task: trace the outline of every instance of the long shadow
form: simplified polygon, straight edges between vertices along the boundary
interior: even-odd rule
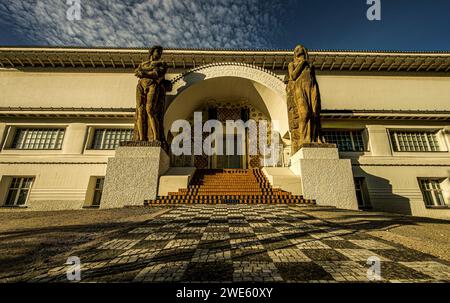
[[[186,253],[177,251],[176,249],[167,249],[166,251],[171,253],[164,255],[164,257],[138,260],[132,263],[108,266],[100,269],[90,271],[83,276],[87,278],[98,278],[141,269],[151,263],[164,262],[169,258],[173,261],[186,261]],[[231,249],[228,244],[220,245],[216,245],[212,250],[216,251],[225,250],[230,250],[231,253],[247,246],[252,246],[256,244],[261,244],[260,240],[256,239],[254,241],[250,241]],[[294,235],[298,237],[310,235],[316,233],[325,233],[328,231],[333,231],[337,229],[331,226],[330,229],[310,229],[307,231],[300,231]],[[239,259],[243,259],[248,257],[257,256],[268,251],[265,247],[264,249],[254,250],[240,254]],[[275,237],[266,239],[272,243],[284,241],[290,238],[282,237]],[[282,249],[295,247],[296,244],[287,245],[281,246],[276,249]],[[209,241],[210,244],[216,243],[217,244],[224,243],[224,240],[218,240],[216,241]],[[317,241],[320,239],[305,239],[304,243],[313,242]],[[254,236],[244,236],[236,239],[254,239]],[[320,240],[324,240],[335,236],[334,234],[329,236],[321,237]],[[350,235],[355,233],[355,231],[350,231],[343,236]]]
[[[40,234],[55,233],[67,233],[86,232],[90,232],[107,231],[134,225],[140,223],[132,222],[123,222],[119,223],[103,223],[91,224],[79,225],[57,226],[53,226],[41,228],[29,228],[20,230],[1,232],[0,234],[0,238],[2,241],[17,238],[21,238],[29,236],[39,236]]]
[[[23,253],[11,256],[3,254],[1,258],[0,279],[5,279],[11,277],[18,277],[30,271],[55,266],[61,266],[60,261],[65,258],[65,255],[74,251],[78,253],[83,253],[88,248],[77,249],[77,245],[89,245],[90,242],[95,241],[93,234],[97,232],[108,233],[108,238],[125,233],[134,228],[143,224],[142,222],[124,222],[122,223],[106,223],[64,226],[26,229],[15,231],[11,231],[0,233],[0,251],[8,251],[21,250]],[[91,233],[91,237],[83,237],[83,234],[88,234]]]
[[[314,217],[331,224],[348,229],[349,228],[357,229],[362,231],[379,230],[385,230],[400,226],[416,226],[423,223],[449,225],[450,221],[446,220],[421,217],[411,217],[402,215],[388,214],[384,214],[376,212],[366,211],[362,213],[349,214],[349,211],[333,209],[329,209],[335,213],[343,213],[328,219],[324,218]],[[323,212],[325,209],[308,209],[307,211],[314,216],[314,212]]]
[[[132,263],[112,265],[106,266],[100,269],[92,270],[85,273],[85,277],[90,278],[100,277],[106,275],[110,275],[119,274],[124,272],[138,270],[149,263],[160,262],[164,262],[168,259],[173,261],[182,260],[186,261],[189,254],[185,251],[189,248],[177,250],[172,248],[159,250],[159,253],[164,253],[159,257],[148,259],[141,259]],[[13,232],[11,236],[15,238],[20,238],[26,235],[31,235],[35,236],[37,232],[41,234],[46,234],[50,232],[55,232],[59,233],[64,232],[71,233],[76,232],[80,232],[88,230],[96,231],[100,227],[111,229],[119,227],[123,227],[123,224],[95,224],[91,225],[69,226],[56,228],[45,228],[28,230]],[[230,250],[230,253],[252,245],[261,244],[260,240],[254,238],[254,235],[237,237],[236,239],[244,239],[255,240],[246,242],[242,244],[231,247],[228,241],[219,240],[215,241],[208,241],[208,244],[214,246],[213,251]],[[32,257],[26,258],[28,256],[38,255],[42,248],[36,247],[25,256],[26,260],[19,256],[7,263],[13,264],[15,262],[32,261],[36,260]],[[328,231],[322,228],[317,230],[313,230],[313,226],[309,226],[307,231],[298,230],[299,232],[290,236],[303,237],[315,232],[325,233]],[[257,255],[268,250],[265,249],[241,253],[239,258],[251,257],[253,255]],[[264,243],[274,243],[284,241],[290,237],[275,237],[264,239]],[[61,254],[73,250],[72,244],[68,249],[56,250],[53,254]],[[42,270],[52,268],[52,264],[50,263],[37,270]],[[78,252],[81,258],[84,253],[90,252],[86,248]],[[96,259],[95,262],[109,261],[112,259],[107,257],[102,259]],[[131,229],[140,224],[133,223],[128,226]],[[122,229],[117,233],[121,234],[126,233],[126,229]],[[20,276],[22,274],[16,271],[13,276]],[[49,255],[48,259],[54,256]],[[318,239],[313,239],[310,241],[315,241]],[[79,243],[70,243],[75,245]],[[291,246],[284,246],[287,248]]]
[[[280,231],[275,235],[262,240],[255,238],[254,234],[242,235],[236,238],[245,241],[241,244],[230,246],[230,241],[218,240],[208,241],[206,248],[211,247],[211,251],[229,250],[231,253],[244,248],[244,253],[239,254],[238,259],[255,256],[268,251],[267,245],[275,245],[279,243],[275,249],[295,248],[297,244],[292,244],[288,240],[303,238],[302,243],[306,243],[324,240],[337,236],[344,237],[372,230],[378,230],[400,225],[415,225],[419,223],[429,223],[448,224],[448,221],[425,218],[416,218],[393,215],[375,214],[370,213],[364,214],[357,214],[358,220],[341,223],[332,222],[314,216],[314,212],[325,210],[308,208],[308,214],[299,209],[295,209],[305,217],[292,220],[300,223],[306,220],[318,220],[317,223],[307,223],[303,226],[290,228],[293,233],[279,235]],[[117,229],[117,233],[109,233],[108,238],[127,233],[131,229],[153,221],[153,220],[144,222],[108,223],[29,229],[0,233],[0,240],[19,240],[29,236],[43,236],[55,233],[70,233],[96,232],[100,230],[108,232]],[[162,249],[157,252],[164,252],[159,256],[146,259],[142,258],[134,262],[125,264],[109,265],[98,269],[86,271],[84,277],[91,278],[110,276],[141,269],[150,263],[165,262],[169,259],[173,261],[189,261],[191,253],[188,247],[184,249]],[[52,258],[59,254],[77,251],[78,242],[73,242],[65,249],[52,251],[47,258]],[[334,212],[343,213],[337,217],[341,220],[356,218],[347,212],[333,209]],[[23,257],[38,255],[42,248],[32,244],[30,252]],[[264,249],[250,250],[245,253],[245,247],[263,244]],[[80,257],[94,249],[93,247],[78,249]],[[23,263],[24,259],[19,256],[11,259],[9,263]],[[42,270],[54,267],[54,262],[50,262],[36,270]],[[94,260],[94,262],[111,261],[110,256]],[[344,229],[346,233],[334,234],[330,232]],[[319,239],[309,237],[315,234],[322,234]],[[32,262],[36,260],[31,257],[24,260]],[[14,276],[20,277],[21,273],[15,271]]]
[[[353,166],[354,173],[355,177],[360,177],[364,180],[361,189],[363,203],[366,208],[367,206],[375,211],[378,211],[409,216],[413,215],[413,206],[416,208],[421,207],[425,208],[425,202],[416,201],[410,197],[397,194],[396,191],[403,189],[407,186],[415,186],[417,191],[419,191],[419,183],[416,175],[410,174],[404,174],[402,177],[405,183],[410,185],[402,185],[397,182],[395,191],[390,179],[376,175],[366,167],[362,166]],[[387,167],[385,173],[388,175],[393,173],[391,168]],[[422,203],[422,205],[417,205],[417,203]],[[423,220],[426,218],[418,219],[419,220]]]

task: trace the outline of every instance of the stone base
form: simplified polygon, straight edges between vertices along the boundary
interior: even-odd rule
[[[166,152],[160,147],[138,145],[136,146],[120,146],[116,151],[115,157],[109,159],[107,167],[107,170],[100,208],[120,208],[126,206],[140,206],[144,205],[144,200],[156,199],[158,188],[159,176],[163,174],[169,169],[170,163],[170,159]]]
[[[262,170],[269,182],[273,187],[278,188],[291,193],[294,195],[302,195],[301,177],[293,173],[289,168],[285,167],[264,167]]]
[[[190,182],[196,171],[196,167],[175,167],[169,169],[166,174],[162,175],[159,180],[158,196],[162,197],[163,196],[168,196],[170,192],[176,192],[180,189],[188,188]]]
[[[313,147],[307,147],[303,146],[296,154],[291,157],[291,165],[290,169],[297,175],[301,176],[302,191],[305,198],[316,200],[317,205],[328,206],[332,206],[343,209],[357,210],[358,207],[351,163],[350,159],[339,159],[339,153],[336,147],[321,144]]]

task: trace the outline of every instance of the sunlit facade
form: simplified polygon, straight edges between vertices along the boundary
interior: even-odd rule
[[[147,55],[146,49],[15,48],[0,48],[0,203],[6,211],[17,208],[32,210],[82,209],[99,206],[108,162],[120,142],[132,139],[136,80],[132,71]],[[341,158],[351,160],[356,194],[360,208],[437,218],[450,218],[450,152],[450,53],[408,53],[311,51],[311,60],[316,69],[322,97],[322,122],[327,142],[337,144]],[[175,136],[169,130],[174,121],[181,119],[193,122],[195,112],[201,113],[204,121],[214,119],[224,123],[228,120],[267,121],[280,135],[278,147],[279,161],[267,165],[259,155],[248,155],[247,146],[256,138],[226,134],[225,141],[232,141],[242,148],[241,154],[229,155],[171,156],[171,167],[185,168],[185,174],[191,175],[197,169],[262,169],[273,185],[294,192],[287,180],[295,175],[290,169],[290,139],[284,80],[293,51],[193,50],[167,49],[163,57],[170,67],[167,77],[173,84],[173,91],[167,94],[164,126],[169,143]]]

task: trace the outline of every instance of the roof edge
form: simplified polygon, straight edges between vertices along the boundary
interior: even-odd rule
[[[33,50],[38,51],[65,51],[86,52],[90,51],[101,52],[119,52],[124,51],[141,53],[142,52],[147,52],[149,48],[139,47],[110,47],[96,46],[92,47],[84,46],[26,46],[16,46],[0,45],[0,51],[29,51]],[[314,53],[319,53],[336,54],[340,53],[349,54],[366,54],[364,55],[375,54],[386,55],[390,54],[397,55],[401,54],[416,55],[429,55],[436,54],[443,55],[450,54],[450,50],[445,51],[441,50],[422,51],[416,50],[356,50],[334,49],[309,49],[309,52]],[[278,53],[283,54],[292,53],[294,49],[247,49],[207,48],[172,48],[166,47],[165,51],[177,53],[177,52],[181,52],[218,53],[216,52],[225,53]]]
[[[0,107],[0,112],[16,111],[25,112],[27,111],[31,112],[42,111],[56,111],[79,112],[133,112],[136,110],[132,107],[114,108],[113,107],[109,108],[97,107],[99,108],[91,107]],[[386,114],[429,114],[450,115],[450,110],[403,110],[381,109],[323,109],[321,113],[328,114],[359,114],[363,113]]]

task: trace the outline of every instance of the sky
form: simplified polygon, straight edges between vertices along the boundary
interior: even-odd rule
[[[378,0],[381,4],[381,21],[368,21],[367,10],[373,5],[368,5],[366,0],[144,0],[0,0],[0,45],[31,46],[133,47],[148,47],[157,43],[168,48],[282,49],[292,49],[298,44],[303,44],[310,49],[343,50],[441,51],[450,51],[450,0]],[[77,16],[77,1],[80,9]]]

